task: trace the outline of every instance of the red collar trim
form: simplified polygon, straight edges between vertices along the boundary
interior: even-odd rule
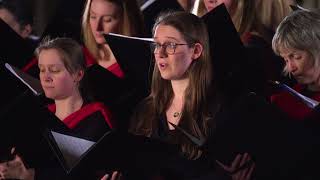
[[[26,65],[22,68],[23,73],[24,72],[28,72],[32,67],[37,65],[37,61],[38,62],[36,57],[33,57],[31,61]]]
[[[80,109],[79,110],[74,112],[64,119],[63,121],[65,125],[72,129],[79,123],[87,117],[92,114],[98,111],[100,111],[104,118],[110,128],[112,128],[114,127],[112,122],[111,121],[111,113],[104,104],[103,104],[99,102],[94,102],[84,106]],[[48,110],[55,114],[56,108],[55,104],[51,104],[49,105],[48,106]]]

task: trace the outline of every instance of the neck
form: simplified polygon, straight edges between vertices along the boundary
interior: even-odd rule
[[[185,95],[185,91],[189,84],[189,79],[183,79],[181,80],[171,80],[171,83],[174,95],[174,98],[183,99],[184,95]]]
[[[100,59],[97,60],[99,61],[108,61],[114,59],[114,56],[111,50],[109,45],[107,44],[102,45],[100,46],[98,52],[99,50]]]
[[[56,110],[55,115],[61,120],[65,119],[68,116],[74,112],[82,108],[83,100],[78,90],[76,94],[75,92],[72,96],[70,96],[64,99],[59,100],[55,100]]]
[[[108,44],[106,44],[102,46],[99,50],[99,54],[101,58],[97,60],[98,64],[103,67],[107,69],[110,66],[115,63],[116,63],[115,57],[114,56]]]
[[[172,100],[171,103],[166,111],[167,121],[168,121],[176,125],[178,125],[179,122],[182,114],[181,115],[184,104],[185,89],[188,87],[189,81],[188,79],[184,79],[182,80],[172,80],[171,83],[174,95]],[[169,129],[174,129],[174,128],[171,124],[167,124],[169,125]]]

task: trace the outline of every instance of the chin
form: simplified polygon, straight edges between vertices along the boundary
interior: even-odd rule
[[[55,95],[54,95],[51,93],[45,93],[45,96],[50,99],[55,99]]]
[[[107,43],[106,42],[104,38],[95,38],[96,43],[100,45],[103,44]]]

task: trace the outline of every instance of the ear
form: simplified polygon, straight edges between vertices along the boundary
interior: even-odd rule
[[[75,77],[74,81],[76,82],[80,82],[82,79],[84,75],[84,70],[81,70],[77,71],[74,75],[74,79]]]
[[[197,60],[201,55],[203,50],[203,46],[199,43],[195,43],[194,46],[194,48],[192,58],[193,60]]]
[[[31,33],[32,32],[32,28],[30,24],[28,24],[24,26],[22,32],[21,30],[21,35],[23,38],[27,38]]]

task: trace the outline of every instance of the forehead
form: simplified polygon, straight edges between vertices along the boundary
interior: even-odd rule
[[[118,10],[119,8],[117,4],[110,2],[106,0],[92,0],[91,6],[90,9],[91,12],[96,14],[103,15],[114,15],[118,13],[119,12]]]
[[[182,40],[184,39],[182,35],[177,29],[172,26],[168,25],[163,25],[161,24],[156,27],[154,35],[154,39],[169,39],[178,40]]]
[[[60,54],[58,50],[54,49],[44,49],[46,50],[42,50],[39,55],[38,63],[41,64],[45,65],[46,64],[62,64],[63,66],[63,62]]]

